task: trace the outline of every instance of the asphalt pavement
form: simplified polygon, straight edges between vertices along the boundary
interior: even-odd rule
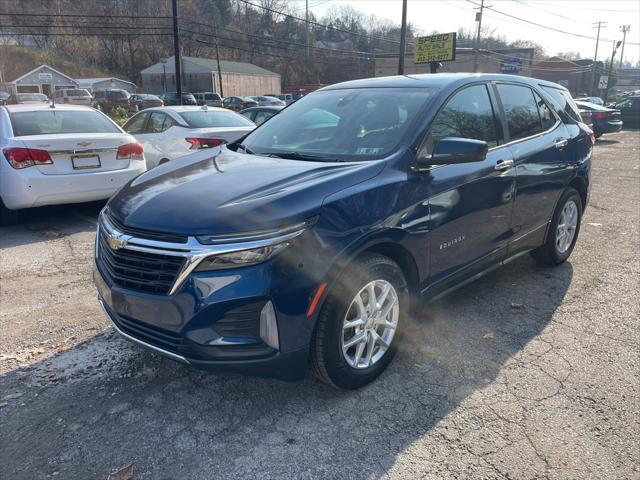
[[[576,248],[569,262],[555,268],[542,268],[525,256],[433,304],[423,306],[407,329],[399,354],[385,374],[370,386],[355,392],[338,392],[310,377],[298,383],[197,371],[143,350],[117,337],[99,310],[91,277],[94,231],[100,203],[31,210],[21,225],[0,229],[0,477],[4,479],[104,479],[113,471],[132,464],[135,480],[198,479],[640,479],[640,243],[640,131],[606,135],[595,146],[592,193]]]

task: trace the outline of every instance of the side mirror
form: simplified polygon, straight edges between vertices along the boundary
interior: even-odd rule
[[[485,160],[488,150],[488,144],[484,141],[454,137],[449,137],[441,140],[435,145],[433,152],[430,156],[427,156],[417,159],[416,166],[418,170],[427,168],[431,166],[438,165],[457,164],[461,163],[480,162]]]

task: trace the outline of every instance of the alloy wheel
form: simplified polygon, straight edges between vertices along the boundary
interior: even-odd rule
[[[556,230],[556,247],[559,253],[565,253],[572,245],[576,232],[578,220],[578,209],[576,204],[573,200],[569,200],[564,206],[560,216]]]
[[[356,369],[365,369],[377,363],[385,354],[390,347],[397,329],[399,314],[399,298],[396,290],[390,282],[382,279],[377,279],[366,284],[355,296],[352,300],[343,321],[341,343],[342,352],[347,364]]]

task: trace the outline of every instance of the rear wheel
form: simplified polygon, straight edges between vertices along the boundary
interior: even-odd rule
[[[558,204],[554,213],[545,244],[532,251],[532,255],[538,262],[548,265],[557,265],[567,260],[573,251],[580,229],[582,213],[582,201],[578,192],[572,188],[567,188],[563,194]]]
[[[350,271],[339,279],[320,312],[312,347],[312,364],[314,372],[321,380],[338,388],[349,389],[359,388],[373,381],[386,369],[395,354],[399,340],[399,329],[409,309],[409,297],[406,279],[398,265],[389,258],[376,254],[368,254],[361,258]]]
[[[6,226],[16,224],[19,220],[20,214],[18,210],[11,210],[7,208],[0,197],[0,226]]]

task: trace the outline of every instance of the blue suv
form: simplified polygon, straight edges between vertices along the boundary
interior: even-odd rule
[[[574,249],[589,194],[593,137],[565,87],[544,81],[508,75],[439,74],[366,79],[334,85],[305,96],[241,139],[222,148],[189,155],[139,176],[112,198],[101,213],[97,229],[95,277],[100,302],[116,330],[131,341],[195,367],[295,379],[303,376],[309,364],[321,379],[339,388],[354,389],[373,381],[392,360],[411,315],[412,302],[438,297],[527,252],[546,265],[563,263]]]

